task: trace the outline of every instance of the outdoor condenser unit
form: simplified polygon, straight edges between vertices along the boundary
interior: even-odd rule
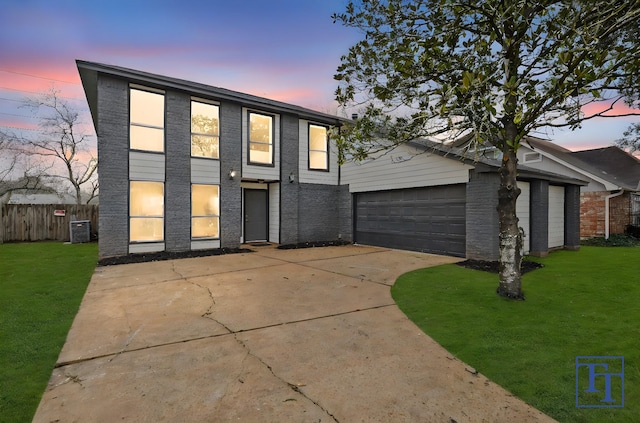
[[[91,227],[91,223],[88,219],[83,221],[70,221],[70,243],[81,243],[90,242],[91,238],[90,231]]]

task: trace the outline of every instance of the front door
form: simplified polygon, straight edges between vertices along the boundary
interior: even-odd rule
[[[268,190],[244,189],[244,242],[261,241],[268,241]]]

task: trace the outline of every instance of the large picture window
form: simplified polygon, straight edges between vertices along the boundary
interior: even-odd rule
[[[219,186],[215,185],[192,184],[192,223],[191,228],[192,234],[192,238],[219,238]]]
[[[196,101],[191,101],[191,155],[198,157],[219,158],[219,111],[218,106],[212,104],[208,104]]]
[[[309,169],[314,170],[322,170],[326,171],[329,169],[328,152],[328,136],[327,127],[311,124],[309,126]]]
[[[249,115],[249,163],[256,164],[269,165],[273,165],[273,116],[250,112]]]
[[[164,152],[164,95],[162,94],[131,88],[130,91],[130,149],[160,152]]]
[[[130,242],[143,242],[162,241],[164,237],[164,183],[160,182],[134,181],[130,181]]]

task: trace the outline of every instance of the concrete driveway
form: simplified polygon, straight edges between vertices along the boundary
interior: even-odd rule
[[[544,422],[553,420],[514,397],[455,358],[417,328],[394,304],[389,289],[400,274],[415,269],[457,261],[449,257],[361,246],[342,246],[293,250],[258,247],[251,253],[104,267],[97,267],[33,421],[38,422],[343,422]]]

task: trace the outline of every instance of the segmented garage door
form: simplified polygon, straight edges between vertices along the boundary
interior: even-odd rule
[[[465,207],[466,189],[464,184],[454,185],[359,193],[355,195],[355,241],[363,244],[465,257]]]

